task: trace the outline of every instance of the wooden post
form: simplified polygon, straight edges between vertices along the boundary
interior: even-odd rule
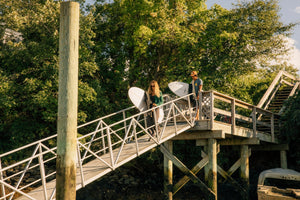
[[[249,192],[249,156],[248,145],[241,145],[241,162],[240,173],[243,185],[243,186],[247,192],[247,197],[244,198],[247,199],[248,199],[249,195],[248,190]]]
[[[56,200],[76,200],[76,157],[77,153],[76,149],[77,145],[77,116],[78,84],[78,60],[79,26],[79,3],[75,2],[60,2],[60,18],[59,53],[59,82],[58,105],[58,115],[57,130],[58,134],[57,141],[57,159],[56,166],[57,170],[56,181]]]
[[[287,169],[287,162],[286,151],[285,150],[281,150],[280,153],[281,167],[281,168],[286,169]]]
[[[173,162],[164,155],[164,190],[166,197],[170,200],[174,199],[173,198]],[[164,146],[168,149],[170,153],[173,153],[173,142],[171,139],[170,141],[166,141],[164,144]]]
[[[253,107],[252,111],[253,109],[252,115],[253,113],[252,117],[253,127],[253,137],[257,137],[257,133],[256,126],[257,126],[256,119],[256,107]]]
[[[235,133],[236,126],[235,119],[235,99],[232,99],[231,104],[231,121],[232,125],[231,126],[231,134],[234,135]]]
[[[201,91],[199,94],[199,120],[202,120],[203,118],[202,101],[203,103],[203,94]]]
[[[208,139],[208,154],[209,158],[208,169],[208,185],[215,194],[215,199],[217,199],[217,140],[215,139]]]
[[[210,106],[210,118],[211,122],[210,125],[210,129],[213,130],[214,128],[214,95],[212,90],[210,93],[210,101],[211,99]]]
[[[275,142],[275,138],[274,131],[275,130],[274,127],[274,113],[272,113],[271,118],[271,138],[272,142]]]
[[[204,178],[206,185],[208,182],[209,176],[208,178],[209,170],[209,165],[208,164],[204,166]],[[208,153],[208,145],[205,145],[204,147],[204,151],[207,155]]]

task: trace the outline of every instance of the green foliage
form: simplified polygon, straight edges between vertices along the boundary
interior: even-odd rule
[[[299,147],[300,139],[300,93],[298,92],[297,94],[289,98],[289,99],[285,104],[286,108],[283,115],[282,119],[281,119],[283,123],[281,132],[284,133],[284,138],[289,145],[290,149],[289,154],[288,154],[290,158],[289,161],[289,166],[290,164],[292,169],[293,168],[298,171],[300,171],[300,151]]]
[[[231,91],[228,87],[239,85],[239,77],[243,76],[250,80],[258,66],[265,67],[266,58],[270,59],[286,53],[286,48],[282,48],[285,42],[282,35],[287,35],[294,24],[282,25],[278,14],[279,8],[275,0],[266,1],[262,0],[238,4],[231,10],[227,10],[218,5],[210,9],[206,8],[204,1],[198,0],[187,1],[183,0],[171,1],[136,1],[124,0],[114,2],[110,4],[105,3],[97,4],[96,9],[96,39],[98,63],[108,69],[117,76],[121,75],[131,85],[137,85],[144,88],[152,78],[158,80],[162,88],[167,87],[167,83],[175,80],[188,81],[190,70],[196,70],[201,72],[201,77],[204,81],[204,89],[213,89],[233,95],[236,88]],[[249,92],[252,86],[247,85],[243,92]],[[251,101],[250,94],[243,98]]]
[[[59,2],[51,0],[43,1],[14,1],[0,0],[0,8],[6,7],[2,10],[0,21],[4,27],[22,33],[23,40],[15,43],[12,39],[0,44],[0,74],[1,80],[0,97],[0,150],[1,152],[45,137],[56,133],[58,83],[58,53],[59,31]],[[80,28],[80,45],[79,50],[80,54],[79,77],[79,104],[78,119],[79,123],[87,120],[89,106],[96,101],[96,95],[95,91],[91,86],[93,82],[93,77],[98,67],[95,62],[95,57],[91,49],[93,46],[92,38],[95,36],[92,30],[93,22],[93,16],[89,12],[84,15],[80,15],[80,20],[83,24]]]
[[[189,74],[191,70],[200,71],[200,76],[204,81],[204,90],[215,89],[248,102],[256,104],[277,71],[284,68],[295,71],[288,66],[279,66],[271,67],[265,61],[266,57],[274,57],[285,52],[283,45],[284,41],[278,34],[287,35],[294,24],[283,25],[279,19],[277,2],[273,0],[258,0],[248,3],[238,4],[233,10],[227,10],[218,5],[208,10],[204,0],[179,0],[167,1],[163,0],[147,1],[117,0],[110,3],[100,0],[93,6],[83,7],[84,0],[78,0],[81,4],[80,28],[79,67],[79,93],[78,124],[121,109],[131,105],[127,97],[129,87],[135,85],[142,88],[146,88],[152,78],[158,80],[163,92],[167,87],[167,83],[175,80],[189,82]],[[23,38],[21,42],[8,41],[0,45],[0,151],[4,151],[55,133],[56,128],[58,77],[59,6],[59,2],[52,0],[12,1],[0,0],[0,34],[3,35],[5,27],[20,32]],[[257,68],[259,62],[261,68]]]

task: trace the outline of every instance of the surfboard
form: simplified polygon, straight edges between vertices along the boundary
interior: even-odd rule
[[[189,91],[189,85],[188,83],[180,82],[172,82],[168,84],[168,86],[173,93],[180,97],[187,95],[188,95]]]
[[[145,91],[143,89],[136,87],[131,87],[128,91],[128,95],[131,101],[134,105],[134,107],[135,105],[140,112],[141,110],[141,112],[146,110],[147,108],[147,106],[145,100]]]
[[[138,110],[142,112],[143,111],[147,110],[147,106],[145,100],[145,91],[143,89],[136,87],[131,87],[128,91],[128,95],[131,101]],[[158,123],[161,123],[164,117],[164,113],[162,107],[160,107],[159,110],[159,116]]]

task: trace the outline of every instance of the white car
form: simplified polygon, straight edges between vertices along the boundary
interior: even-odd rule
[[[258,200],[295,200],[300,199],[300,173],[296,171],[290,169],[274,168],[276,169],[271,169],[261,172],[259,176],[257,188]],[[276,184],[273,183],[278,183]]]

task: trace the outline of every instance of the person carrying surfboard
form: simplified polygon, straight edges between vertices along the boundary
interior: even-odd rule
[[[199,95],[202,90],[203,85],[203,81],[198,77],[198,73],[196,71],[192,71],[190,75],[192,78],[191,84],[190,84],[191,86],[190,91],[191,89],[190,93],[194,93],[198,101],[199,101]],[[196,120],[199,120],[199,108],[197,109]],[[196,105],[196,100],[195,103]],[[194,106],[196,106],[195,104]]]
[[[159,106],[163,104],[163,96],[161,91],[157,82],[158,81],[152,80],[149,85],[148,91],[146,93],[147,96],[146,101],[147,101],[146,103],[148,107],[148,109]],[[160,117],[160,113],[159,108],[158,108],[154,110],[155,114],[155,117],[156,123]],[[158,131],[160,131],[160,127],[158,125]]]

